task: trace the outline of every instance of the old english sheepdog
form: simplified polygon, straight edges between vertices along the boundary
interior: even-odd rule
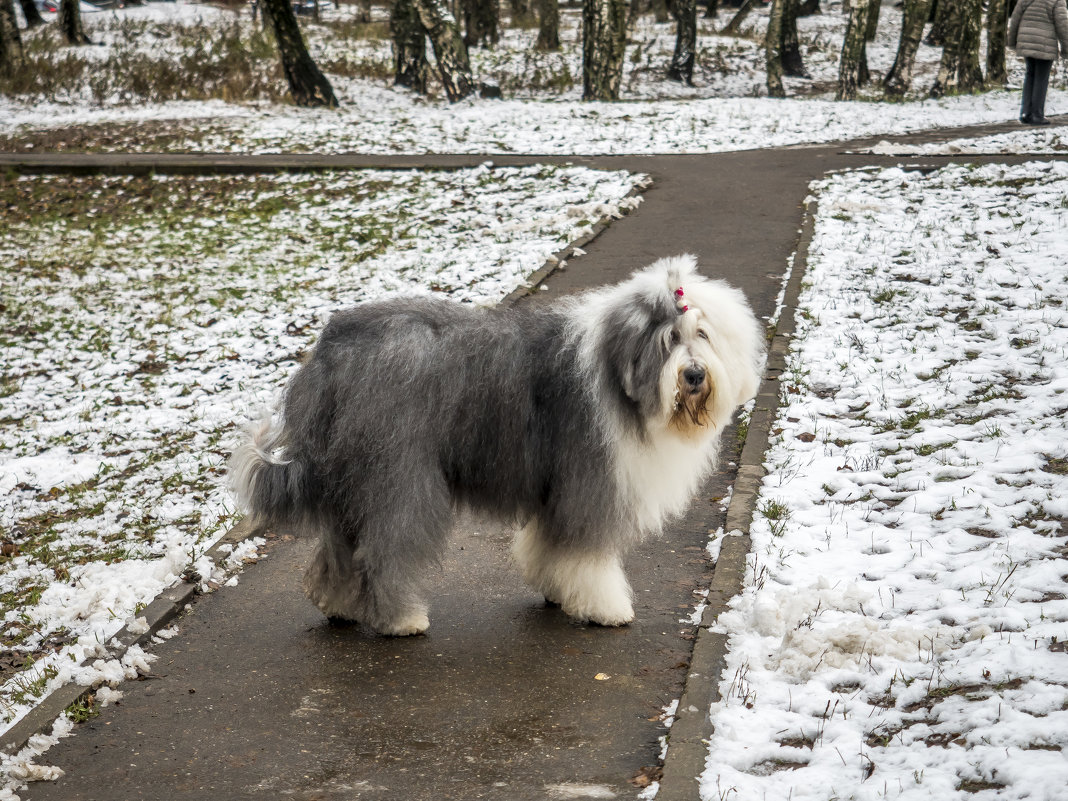
[[[518,523],[513,556],[528,583],[576,620],[617,627],[633,620],[632,592],[620,562],[627,548],[682,512],[715,463],[719,436],[737,406],[755,396],[764,365],[763,331],[739,290],[699,275],[692,255],[662,259],[619,284],[549,304],[487,310],[427,297],[370,302],[333,315],[306,362],[289,382],[280,414],[259,424],[231,458],[232,479],[238,499],[256,523],[314,532],[320,540],[304,579],[305,594],[329,617],[361,622],[386,635],[415,635],[428,629],[428,608],[420,591],[423,575],[442,555],[455,507],[464,506]]]

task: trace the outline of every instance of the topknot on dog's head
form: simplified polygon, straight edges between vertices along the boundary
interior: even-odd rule
[[[637,289],[645,295],[650,305],[665,308],[672,308],[679,313],[686,313],[693,305],[692,298],[687,295],[686,287],[706,280],[697,271],[697,258],[690,253],[677,256],[662,258],[645,268],[637,271],[631,280]]]

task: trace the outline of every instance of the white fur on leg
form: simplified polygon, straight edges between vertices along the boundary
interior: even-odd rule
[[[382,634],[389,636],[409,636],[423,634],[429,627],[428,611],[426,607],[420,607],[412,610],[401,617],[377,629]]]
[[[513,545],[513,554],[527,582],[551,602],[558,603],[566,614],[578,620],[588,621],[607,626],[621,626],[634,619],[632,592],[616,553],[579,554],[549,545],[538,535],[535,522],[531,522],[519,532]]]

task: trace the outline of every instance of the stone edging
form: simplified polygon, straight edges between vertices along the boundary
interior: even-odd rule
[[[763,476],[764,455],[778,408],[781,375],[784,369],[795,327],[794,313],[807,265],[808,254],[814,231],[817,206],[815,200],[808,200],[793,266],[784,296],[782,313],[769,348],[766,370],[751,416],[727,513],[724,536],[707,599],[707,605],[698,629],[686,682],[668,738],[668,749],[657,801],[695,801],[700,798],[699,781],[708,757],[708,741],[713,732],[709,711],[712,704],[720,700],[719,684],[726,665],[727,636],[708,631],[731,599],[741,591],[751,542],[748,534]]]

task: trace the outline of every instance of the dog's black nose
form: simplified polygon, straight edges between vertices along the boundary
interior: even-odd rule
[[[684,369],[683,376],[689,386],[694,389],[698,388],[703,384],[705,377],[705,370],[697,366],[692,366]]]

